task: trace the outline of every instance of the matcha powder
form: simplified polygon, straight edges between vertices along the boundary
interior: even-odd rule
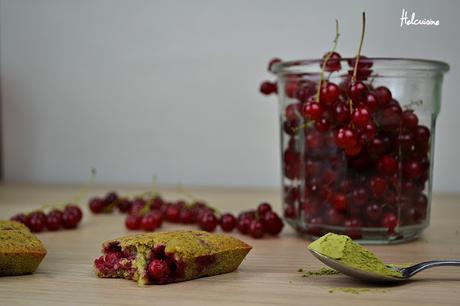
[[[310,244],[308,248],[321,254],[341,262],[351,267],[364,271],[378,274],[386,276],[391,276],[400,277],[403,275],[400,272],[387,268],[385,264],[374,254],[367,250],[347,236],[328,233]]]

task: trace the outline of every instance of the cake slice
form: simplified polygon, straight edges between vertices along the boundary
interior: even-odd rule
[[[153,284],[163,284],[189,280],[201,277],[231,272],[237,268],[250,250],[251,246],[231,236],[220,234],[213,234],[203,231],[175,231],[169,232],[138,234],[123,237],[105,242],[101,251],[105,254],[94,261],[97,276],[102,277],[123,278],[137,281],[138,285]]]
[[[26,226],[18,222],[12,221],[0,221],[0,276],[29,274],[35,272],[35,271],[46,254],[46,250],[40,240],[33,234],[29,230]]]

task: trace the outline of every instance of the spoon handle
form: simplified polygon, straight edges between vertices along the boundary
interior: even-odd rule
[[[402,271],[405,277],[410,277],[423,270],[435,267],[442,266],[460,266],[460,260],[445,260],[443,261],[429,261],[420,263],[406,268],[402,269]]]

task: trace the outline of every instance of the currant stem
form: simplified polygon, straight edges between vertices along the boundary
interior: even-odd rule
[[[91,168],[91,174],[89,178],[86,182],[80,189],[76,196],[70,201],[76,204],[81,204],[81,199],[90,189],[90,188],[94,183],[94,182],[97,172],[95,168]],[[53,204],[45,204],[40,207],[40,210],[55,209],[62,208],[62,209],[69,203],[67,202],[59,202],[61,203]]]
[[[327,63],[336,49],[338,44],[338,40],[340,35],[339,30],[339,23],[337,19],[336,20],[336,35],[333,41],[333,46],[330,52],[328,52],[325,58],[321,68],[320,75],[320,80],[316,96],[318,103],[320,100],[320,93],[321,85],[324,80],[324,71]]]
[[[187,192],[183,189],[181,184],[179,183],[176,188],[177,188],[178,192],[181,193],[190,199],[194,202],[195,202],[199,201],[194,196]]]
[[[362,12],[362,26],[360,42],[358,52],[355,61],[351,83],[352,84],[356,81],[358,66],[360,56],[364,39],[365,31],[366,18],[365,17],[365,12]],[[351,97],[350,99],[349,97],[348,102],[349,102],[350,114],[354,113],[353,112],[353,109]]]
[[[150,209],[153,203],[153,201],[149,201],[149,202],[145,204],[143,208],[136,214],[139,216],[144,216],[149,210],[150,212]]]
[[[91,187],[94,183],[95,178],[97,173],[97,171],[95,168],[91,168],[91,174],[89,178],[86,182],[81,188],[77,195],[73,198],[73,202],[77,203],[78,205],[81,201],[81,199],[91,188]]]
[[[297,132],[302,129],[311,127],[314,122],[314,120],[309,120],[311,121],[308,121],[305,123],[301,125],[296,128],[293,129],[294,132]]]
[[[349,107],[350,113],[351,115],[353,113],[353,109],[352,102],[351,98],[348,98]]]
[[[365,12],[362,12],[362,28],[360,42],[358,52],[356,58],[353,74],[352,79],[353,82],[356,81],[357,71],[360,56],[364,39],[365,32],[365,28],[366,22]]]
[[[152,197],[156,197],[154,196],[158,195],[157,181],[157,177],[158,176],[154,175],[152,177],[152,185],[151,189]]]

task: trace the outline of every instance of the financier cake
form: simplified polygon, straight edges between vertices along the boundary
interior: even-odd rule
[[[0,276],[29,274],[35,272],[35,271],[46,254],[46,250],[40,240],[33,234],[29,230],[26,226],[21,223],[13,221],[0,221]]]
[[[123,278],[137,281],[138,285],[155,284],[163,284],[188,280],[235,271],[252,247],[245,243],[231,236],[220,234],[213,234],[203,231],[173,231],[168,232],[137,234],[103,242],[102,256],[96,259],[94,263],[97,275],[106,278]]]

